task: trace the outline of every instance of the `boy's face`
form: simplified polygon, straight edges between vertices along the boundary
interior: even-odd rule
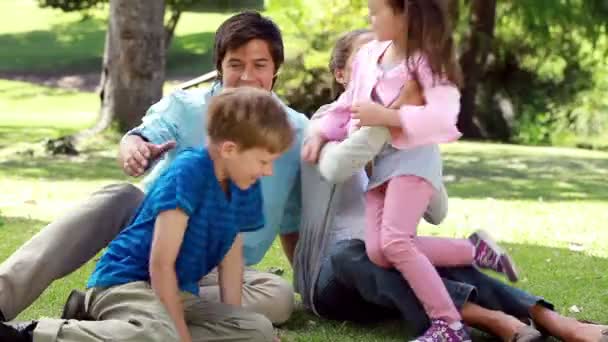
[[[275,65],[267,42],[260,39],[253,39],[248,42],[239,48],[227,51],[221,64],[222,74],[222,82],[225,87],[231,88],[235,87],[248,86],[260,88],[270,91],[272,89],[273,79],[275,75]]]
[[[258,179],[264,176],[271,176],[273,172],[273,162],[279,157],[281,153],[273,153],[261,148],[253,148],[245,150],[240,150],[235,144],[230,151],[224,149],[223,157],[225,158],[226,171],[229,177],[240,189],[245,190],[255,183]]]

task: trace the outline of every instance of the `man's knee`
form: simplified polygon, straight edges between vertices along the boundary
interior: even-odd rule
[[[264,273],[246,283],[247,291],[252,298],[247,303],[250,310],[265,315],[273,324],[281,324],[287,321],[290,317],[294,309],[294,290],[291,283],[279,276],[269,273]]]
[[[277,324],[282,324],[288,320],[293,312],[294,308],[294,290],[292,284],[279,276],[273,275],[274,277],[271,281],[274,285],[274,296],[275,300],[272,310],[269,310],[269,318],[272,323]]]
[[[118,200],[122,203],[137,203],[138,207],[145,195],[139,188],[129,183],[121,183],[119,184],[113,184],[106,187],[109,191],[113,191],[116,195]]]

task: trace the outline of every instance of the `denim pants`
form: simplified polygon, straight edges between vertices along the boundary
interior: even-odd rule
[[[422,334],[429,326],[430,322],[422,306],[407,283],[398,271],[379,267],[372,263],[367,256],[364,243],[360,240],[343,240],[334,245],[329,254],[329,258],[323,262],[315,288],[314,305],[318,314],[327,319],[365,323],[378,322],[387,319],[403,318],[411,332],[417,335]],[[552,309],[552,305],[541,298],[505,284],[484,274],[472,267],[437,268],[456,307],[460,310],[465,303],[469,301],[491,310],[498,310],[519,318],[528,318],[530,308],[538,303]]]

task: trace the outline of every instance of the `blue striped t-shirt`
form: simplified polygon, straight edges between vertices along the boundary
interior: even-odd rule
[[[179,208],[189,216],[188,223],[176,262],[176,273],[180,289],[198,295],[198,281],[220,263],[232,245],[237,234],[242,231],[254,231],[264,226],[262,194],[259,181],[246,190],[241,190],[231,182],[229,186],[230,196],[226,195],[215,176],[213,163],[206,149],[187,149],[180,153],[169,167],[151,186],[132,223],[111,242],[107,250],[98,263],[88,282],[88,287],[107,287],[135,281],[150,281],[149,268],[149,260],[156,217],[163,211]]]

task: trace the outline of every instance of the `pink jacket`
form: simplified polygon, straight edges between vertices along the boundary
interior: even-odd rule
[[[433,82],[431,71],[424,57],[420,56],[410,58],[411,69],[415,71],[422,89],[426,104],[422,106],[405,105],[400,107],[399,112],[401,124],[401,129],[391,129],[392,145],[397,148],[404,149],[430,144],[451,142],[457,140],[461,135],[456,126],[458,116],[460,109],[460,91],[452,84],[441,80]],[[378,64],[378,60],[390,45],[390,41],[386,42],[372,41],[361,48],[355,57],[352,66],[351,80],[345,92],[333,103],[324,108],[325,115],[319,121],[318,126],[322,134],[329,140],[342,140],[346,137],[349,130],[355,123],[351,118],[351,105],[357,102],[372,101],[371,94],[375,86],[377,95],[384,104],[390,104],[398,97],[401,89],[407,80],[414,79],[414,74],[408,70],[404,62],[388,71],[383,71]]]

